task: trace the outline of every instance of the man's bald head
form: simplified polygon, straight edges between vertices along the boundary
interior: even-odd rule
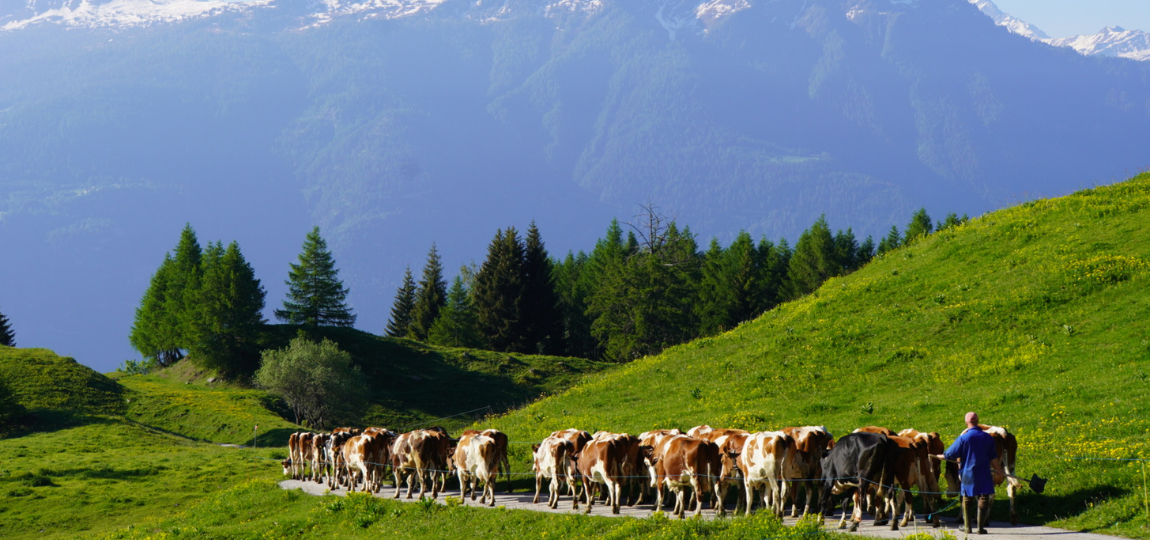
[[[968,412],[965,416],[965,420],[966,424],[970,427],[977,427],[979,424],[979,418],[976,412]]]

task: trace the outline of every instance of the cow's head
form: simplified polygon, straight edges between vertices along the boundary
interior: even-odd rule
[[[721,468],[721,473],[720,480],[726,480],[734,477],[739,471],[737,466],[739,454],[739,452],[728,450],[726,451],[720,452]]]
[[[533,454],[538,452],[538,451],[541,446],[540,444],[532,444],[531,446]]]
[[[654,456],[654,447],[649,445],[640,445],[639,450],[640,456],[647,462],[648,466],[654,466],[657,460]]]
[[[290,457],[286,459],[282,460],[283,470],[283,474],[286,475],[292,474],[291,473],[290,467],[291,469],[292,461]]]

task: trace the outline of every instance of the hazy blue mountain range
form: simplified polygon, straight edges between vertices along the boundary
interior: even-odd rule
[[[482,257],[495,228],[537,221],[552,254],[591,248],[611,217],[630,218],[637,203],[654,202],[702,236],[728,239],[739,230],[792,240],[823,212],[834,226],[879,235],[923,205],[937,218],[949,211],[974,214],[1012,202],[1117,180],[1150,164],[1150,65],[1123,59],[1088,57],[1011,34],[965,0],[718,0],[689,2],[589,0],[375,0],[357,3],[274,0],[246,5],[177,0],[169,2],[0,0],[0,192],[0,311],[11,318],[21,346],[48,346],[104,370],[133,355],[126,338],[140,294],[185,222],[191,222],[203,241],[237,239],[269,291],[269,311],[282,300],[287,266],[313,224],[330,240],[363,329],[380,332],[405,265],[421,266],[429,244],[436,241],[449,267]]]
[[[1014,17],[1002,11],[990,0],[968,0],[998,24],[1012,32],[1034,40],[1058,47],[1069,47],[1084,55],[1091,56],[1095,55],[1126,58],[1141,61],[1150,60],[1150,33],[1140,30],[1128,30],[1115,26],[1105,28],[1096,34],[1075,36],[1062,38],[1051,38],[1038,27]]]

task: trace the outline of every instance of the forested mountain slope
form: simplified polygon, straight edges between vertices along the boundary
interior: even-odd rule
[[[825,425],[838,437],[864,425],[939,431],[949,443],[961,432],[963,412],[976,410],[985,422],[1008,427],[1019,439],[1018,473],[1028,478],[1033,472],[1051,479],[1044,496],[1025,490],[1020,497],[1021,520],[1146,538],[1139,462],[1066,460],[1150,457],[1150,330],[1146,318],[1150,303],[1150,175],[1143,174],[1129,181],[989,213],[955,229],[937,233],[877,259],[854,274],[829,280],[816,293],[783,305],[730,332],[669,349],[659,356],[645,358],[503,417],[491,424],[510,433],[512,440],[540,440],[553,430],[572,427],[632,432],[702,424],[760,430],[796,425]]]

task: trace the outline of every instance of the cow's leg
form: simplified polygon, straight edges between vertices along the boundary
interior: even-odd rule
[[[592,485],[591,484],[595,482],[588,483],[588,477],[584,477],[583,482],[583,490],[587,505],[585,513],[590,514],[596,497],[591,490]]]
[[[617,478],[607,484],[608,489],[610,492],[610,496],[612,507],[612,514],[620,514],[623,484]]]
[[[756,496],[755,489],[753,482],[749,480],[744,480],[744,487],[745,499],[746,499],[744,511],[745,515],[750,516],[753,508],[754,501]]]
[[[863,493],[863,488],[860,487],[855,490],[853,497],[853,505],[851,519],[851,523],[849,531],[853,532],[857,530],[862,520],[863,508],[865,497]],[[844,510],[844,518],[845,516],[845,508]]]

